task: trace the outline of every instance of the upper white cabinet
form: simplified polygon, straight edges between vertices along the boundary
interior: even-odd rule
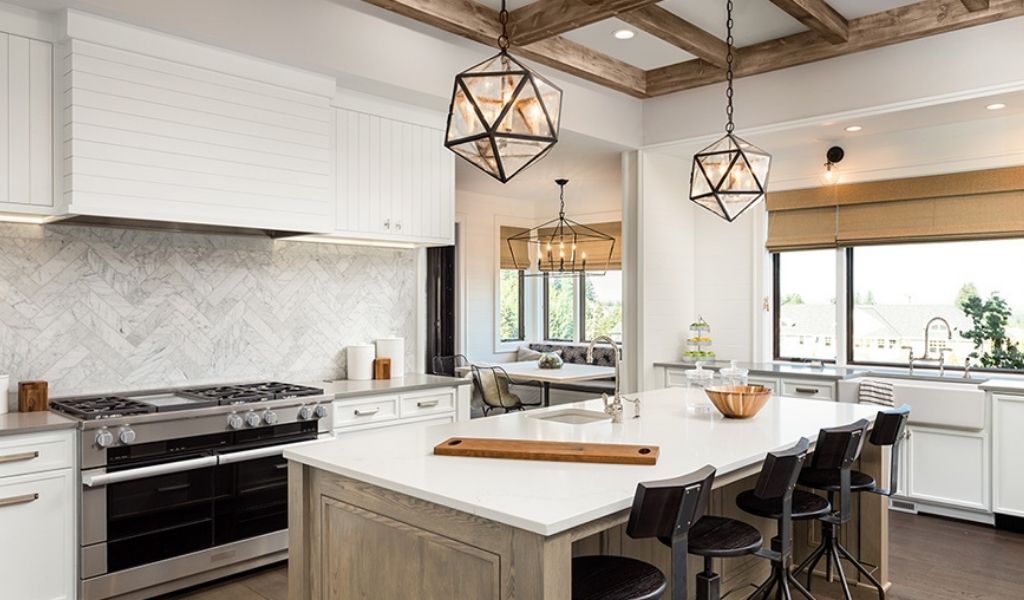
[[[332,235],[359,239],[416,243],[424,245],[446,245],[454,243],[454,156],[444,146],[443,115],[380,103],[373,103],[362,97],[350,94],[338,99],[334,114],[336,139],[336,228]]]
[[[48,42],[0,32],[0,212],[37,213],[47,214],[53,205],[53,78],[52,45]]]
[[[61,47],[62,98],[64,146],[63,206],[69,214],[321,233],[332,223],[336,209],[331,195],[331,99],[335,90],[334,79],[77,12],[68,10],[66,38]]]

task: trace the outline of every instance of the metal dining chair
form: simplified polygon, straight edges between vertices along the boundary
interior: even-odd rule
[[[470,363],[469,359],[463,354],[457,354],[450,356],[435,356],[432,361],[432,375],[458,377],[458,369],[469,367]]]
[[[484,416],[488,416],[491,410],[502,409],[506,412],[525,410],[528,406],[540,406],[541,402],[533,403],[522,402],[521,396],[510,391],[510,384],[517,384],[501,366],[483,366],[471,365],[473,380],[482,401]]]

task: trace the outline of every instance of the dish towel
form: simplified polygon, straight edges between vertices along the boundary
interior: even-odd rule
[[[859,385],[858,399],[860,404],[874,404],[891,407],[894,406],[894,385],[890,382],[874,379],[862,379]]]

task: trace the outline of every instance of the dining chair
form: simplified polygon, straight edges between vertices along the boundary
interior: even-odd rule
[[[470,366],[470,362],[466,356],[462,354],[457,354],[449,356],[435,356],[432,361],[432,375],[458,377],[458,369]]]
[[[510,390],[510,384],[517,384],[501,366],[485,366],[471,365],[473,380],[482,401],[484,416],[488,416],[491,410],[502,409],[506,412],[525,410],[528,406],[540,406],[541,402],[533,403],[524,402],[521,397]]]

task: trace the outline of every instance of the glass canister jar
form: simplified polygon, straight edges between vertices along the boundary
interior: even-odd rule
[[[693,388],[702,389],[709,387],[715,384],[715,371],[708,369],[704,369],[704,361],[696,361],[696,368],[685,372],[687,383],[687,387],[693,389]]]
[[[741,368],[737,366],[737,361],[731,359],[729,366],[720,369],[719,373],[722,379],[722,385],[747,385],[749,370]]]

